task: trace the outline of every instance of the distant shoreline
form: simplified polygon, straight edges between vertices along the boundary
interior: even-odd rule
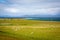
[[[60,17],[55,18],[57,17],[0,17],[0,19],[22,19],[31,20],[35,20],[40,21],[38,20],[43,21],[60,21]]]

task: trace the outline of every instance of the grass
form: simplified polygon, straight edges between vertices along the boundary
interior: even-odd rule
[[[0,19],[0,39],[3,40],[60,40],[60,22],[52,21],[40,21],[32,20],[18,19]]]

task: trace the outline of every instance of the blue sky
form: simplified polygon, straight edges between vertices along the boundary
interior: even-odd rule
[[[0,17],[16,17],[27,16],[25,15],[30,16],[37,16],[42,17],[40,16],[45,17],[52,17],[50,16],[55,17],[60,17],[60,0],[0,0]]]

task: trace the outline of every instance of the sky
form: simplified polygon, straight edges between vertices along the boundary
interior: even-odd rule
[[[29,16],[33,16],[46,17],[60,17],[60,0],[0,0],[0,17],[18,17]]]

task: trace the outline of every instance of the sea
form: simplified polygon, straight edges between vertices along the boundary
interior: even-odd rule
[[[0,17],[1,18],[6,18],[10,19],[11,18],[15,19],[15,18],[19,19],[23,19],[32,20],[37,20],[48,21],[60,21],[60,17]]]

